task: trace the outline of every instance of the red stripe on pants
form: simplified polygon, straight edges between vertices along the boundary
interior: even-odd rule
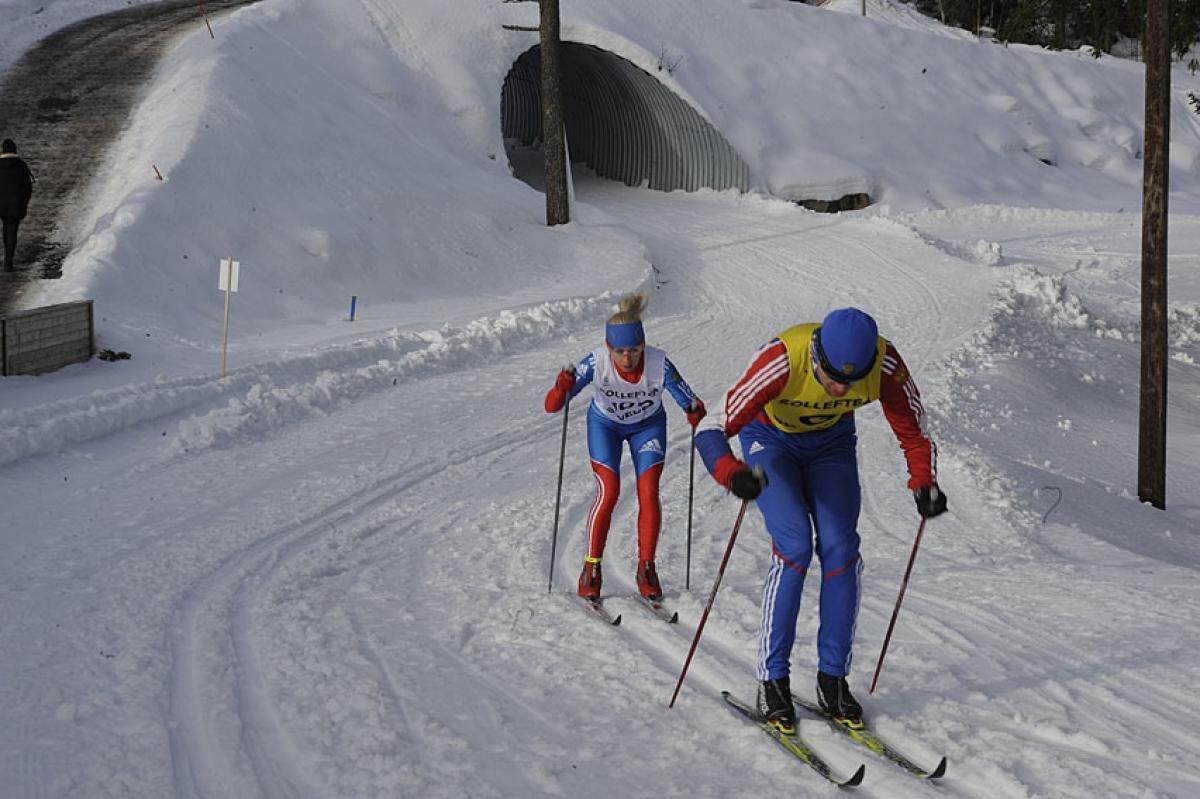
[[[639,557],[641,561],[654,560],[661,526],[661,505],[659,495],[659,486],[664,464],[660,462],[650,467],[638,477],[637,488],[639,505],[638,522]]]

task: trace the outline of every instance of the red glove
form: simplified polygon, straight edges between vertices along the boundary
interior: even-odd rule
[[[754,500],[766,486],[768,481],[765,473],[761,467],[756,467],[752,469],[731,454],[727,454],[720,457],[714,466],[712,473],[717,482],[734,493],[739,498],[745,500]]]
[[[707,412],[703,401],[698,398],[692,404],[691,409],[686,412],[688,422],[694,429],[706,415]]]
[[[574,367],[568,367],[561,370],[557,376],[554,385],[548,392],[544,401],[545,410],[549,413],[555,413],[563,408],[575,383]]]
[[[734,474],[740,471],[748,471],[749,467],[731,453],[720,456],[714,465],[711,471],[713,478],[723,487],[728,490],[731,489],[731,481]]]

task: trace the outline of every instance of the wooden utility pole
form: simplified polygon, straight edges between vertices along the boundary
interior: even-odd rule
[[[1167,338],[1166,334],[1169,131],[1171,66],[1169,0],[1146,0],[1144,158],[1142,256],[1141,375],[1138,462],[1138,498],[1160,509],[1165,509],[1167,406]]]
[[[560,85],[559,57],[560,23],[558,0],[540,0],[540,31],[541,87],[543,114],[543,135],[547,226],[569,223],[569,207],[567,186],[564,123]]]

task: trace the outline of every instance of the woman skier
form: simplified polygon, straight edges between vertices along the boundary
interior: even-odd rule
[[[578,583],[578,595],[590,601],[600,600],[602,577],[601,563],[613,513],[620,491],[620,467],[623,445],[627,442],[637,477],[638,511],[638,562],[636,581],[641,596],[656,600],[663,594],[654,563],[661,522],[659,487],[665,456],[667,418],[662,398],[667,391],[687,414],[688,421],[694,428],[706,414],[704,403],[697,397],[662,350],[646,345],[642,318],[648,299],[644,292],[622,296],[616,313],[606,322],[605,345],[586,355],[576,366],[562,369],[545,398],[545,411],[555,413],[589,384],[595,386],[587,417],[587,444],[598,491],[587,520],[587,549]]]

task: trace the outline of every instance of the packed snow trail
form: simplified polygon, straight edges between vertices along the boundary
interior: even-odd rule
[[[289,373],[298,398],[323,385],[341,398],[296,411],[267,401],[213,417],[213,399],[117,427],[117,432],[8,469],[27,491],[65,476],[73,487],[47,515],[88,521],[87,529],[59,529],[48,516],[13,519],[23,529],[55,532],[14,537],[4,576],[12,656],[29,664],[1,696],[20,718],[40,718],[30,705],[54,707],[54,718],[24,732],[44,739],[70,723],[69,747],[24,760],[21,774],[56,774],[64,794],[202,797],[295,796],[734,795],[767,792],[816,797],[828,790],[721,707],[719,690],[751,691],[761,582],[769,551],[757,512],[750,511],[677,708],[666,707],[738,506],[697,467],[691,593],[683,593],[689,428],[671,407],[659,575],[681,623],[664,626],[634,604],[635,504],[628,471],[605,559],[608,603],[626,616],[619,630],[594,623],[571,600],[593,488],[585,453],[583,400],[571,412],[554,594],[545,594],[561,419],[541,412],[541,399],[558,365],[597,345],[607,304],[596,299],[591,322],[569,312],[552,327],[533,327],[524,346],[492,326],[431,367],[361,384],[362,360],[347,357]],[[948,755],[947,790],[965,797],[1067,796],[1078,784],[1119,797],[1195,789],[1188,751],[1160,716],[1166,705],[1194,715],[1200,704],[1142,677],[1195,651],[1193,569],[1144,561],[1075,529],[1037,526],[1029,511],[997,501],[1004,479],[971,447],[944,444],[942,470],[953,511],[929,527],[880,690],[866,702],[880,730],[920,762]],[[947,360],[996,311],[994,264],[933,243],[930,233],[870,213],[827,218],[759,198],[725,194],[670,195],[583,182],[579,213],[585,224],[620,225],[644,241],[657,272],[647,330],[711,406],[759,344],[782,327],[849,302],[870,308],[907,358],[932,405],[948,386]],[[916,525],[899,451],[878,411],[860,418],[865,576],[856,676],[872,665]],[[909,799],[931,790],[902,773],[869,762],[863,795]],[[808,693],[816,613],[811,590],[804,605],[794,659],[797,692]],[[851,771],[863,757],[818,723],[804,732],[835,769]],[[178,448],[182,430],[225,430],[202,447]],[[956,392],[951,410],[968,415],[987,401]],[[38,610],[52,603],[75,611],[50,623]],[[155,436],[162,457],[140,463]],[[53,659],[37,663],[51,634]]]
[[[767,541],[752,509],[677,707],[665,709],[738,506],[698,472],[691,593],[683,593],[688,429],[672,407],[660,572],[680,624],[667,626],[634,606],[634,492],[625,489],[606,558],[609,603],[627,616],[619,631],[593,623],[571,599],[591,492],[581,405],[570,419],[563,521],[553,594],[545,592],[561,419],[540,412],[556,367],[595,347],[615,295],[644,284],[656,288],[647,328],[711,405],[775,331],[850,302],[871,310],[904,354],[924,390],[952,511],[929,526],[877,695],[863,698],[881,731],[921,763],[945,753],[953,764],[940,790],[872,762],[860,791],[871,798],[1196,797],[1197,701],[1194,697],[1200,509],[1189,493],[1200,481],[1200,228],[1196,220],[1197,128],[1185,98],[1198,79],[1177,70],[1172,188],[1171,361],[1170,511],[1144,509],[1130,493],[1136,417],[1139,64],[919,35],[928,22],[900,4],[872,2],[867,20],[777,0],[730,4],[640,3],[566,3],[566,34],[635,61],[696,106],[780,193],[810,189],[815,170],[875,185],[880,207],[830,218],[750,194],[660,194],[577,178],[579,225],[545,228],[542,197],[509,177],[499,134],[502,76],[536,38],[501,26],[537,17],[533,4],[487,4],[451,20],[437,1],[273,0],[229,17],[215,40],[200,30],[172,50],[96,185],[75,270],[43,287],[49,300],[95,297],[103,345],[134,351],[133,360],[5,381],[0,419],[3,512],[0,786],[19,799],[57,797],[828,796],[831,790],[723,709],[720,689],[750,695]],[[860,418],[865,582],[853,684],[869,675],[917,524],[899,452],[877,409]],[[252,274],[238,316],[234,375],[212,379],[221,312],[204,265],[231,242]],[[0,45],[93,7],[135,0],[7,0],[19,16]],[[794,661],[797,693],[811,695],[815,579],[803,609]],[[804,732],[834,768],[850,771],[863,756],[820,723]],[[378,313],[344,325],[342,298],[365,284]],[[874,47],[844,62],[868,30]]]

